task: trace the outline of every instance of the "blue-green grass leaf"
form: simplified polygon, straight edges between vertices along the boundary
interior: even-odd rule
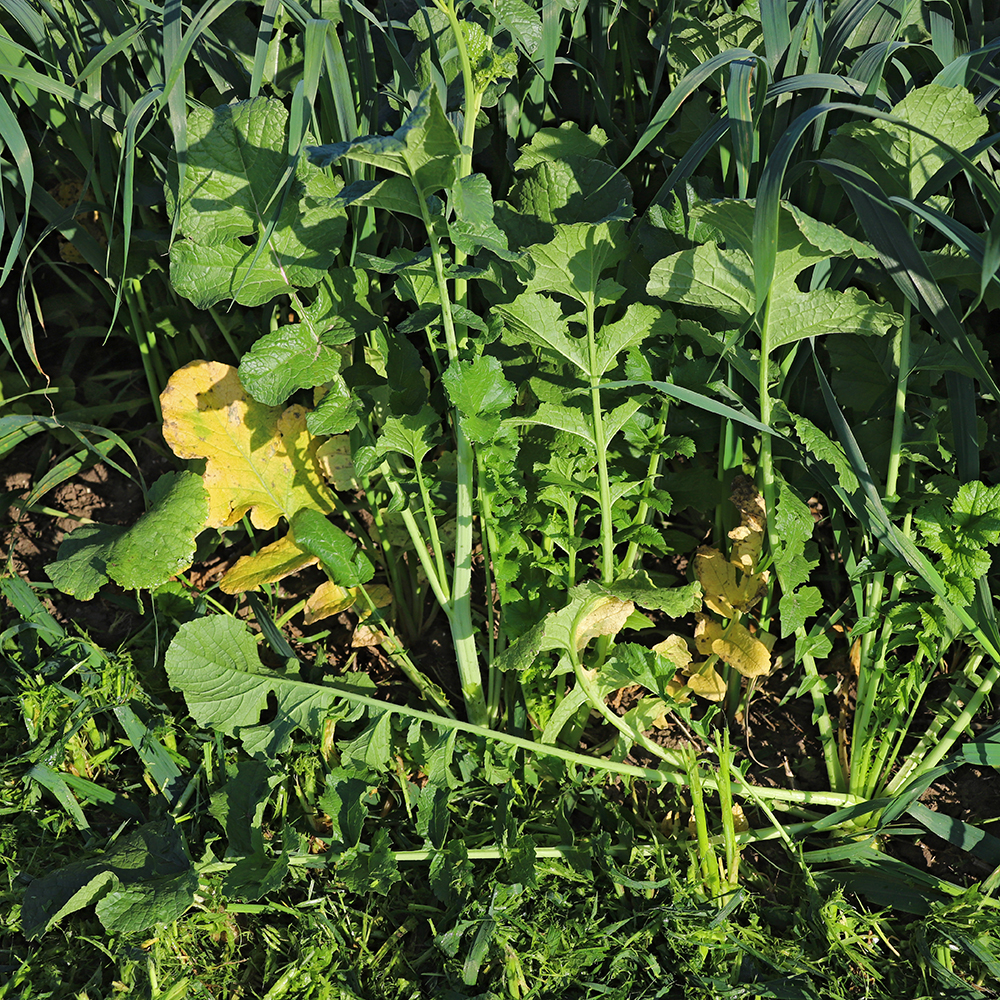
[[[720,54],[707,60],[681,80],[648,123],[638,141],[624,161],[618,166],[618,172],[622,171],[648,146],[654,141],[686,99],[717,71],[736,61],[743,60],[758,60],[758,55],[749,49],[737,48]]]
[[[738,60],[730,64],[730,77],[726,95],[729,109],[730,129],[733,145],[737,175],[738,195],[741,199],[747,197],[751,170],[755,161],[755,142],[756,138],[750,97],[754,73],[758,60]],[[787,0],[779,0],[783,5]]]
[[[779,64],[789,47],[791,36],[789,17],[789,0],[761,0],[760,13],[766,56],[772,72],[776,72]]]
[[[962,850],[983,860],[994,867],[1000,866],[1000,839],[975,826],[956,818],[930,809],[918,802],[914,802],[906,809],[907,813],[923,825],[932,833]]]

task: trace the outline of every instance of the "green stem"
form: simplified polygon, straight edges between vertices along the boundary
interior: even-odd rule
[[[782,575],[776,557],[781,548],[775,520],[777,489],[773,460],[771,434],[762,434],[760,446],[760,474],[762,491],[765,499],[766,519],[769,547],[774,563],[775,576],[780,588]],[[843,791],[846,781],[839,759],[832,721],[819,684],[815,683],[810,688],[814,716],[821,741],[830,789]],[[762,423],[769,426],[773,417],[768,374],[771,350],[769,323],[770,298],[761,313],[760,332],[761,348],[759,364],[759,404]],[[804,671],[808,677],[818,677],[815,659],[808,653],[801,657]],[[804,640],[807,634],[803,626],[796,630],[796,641]]]
[[[614,578],[614,547],[611,494],[607,460],[607,444],[602,414],[600,391],[601,376],[592,374],[590,378],[590,391],[593,419],[593,427],[597,456],[597,464],[601,513],[601,524],[602,582],[611,583]],[[596,340],[594,295],[587,296],[586,309],[586,320],[590,371],[596,372],[597,367],[596,357],[597,345]]]
[[[453,422],[456,440],[456,475],[457,479],[455,561],[450,603],[442,606],[449,619],[463,694],[470,720],[474,723],[485,725],[488,720],[478,653],[475,641],[471,610],[471,579],[473,535],[472,480],[474,461],[472,449],[457,411],[453,411]],[[429,241],[441,306],[445,337],[450,363],[458,362],[459,350],[449,291],[440,247],[422,194],[417,192],[420,209]]]

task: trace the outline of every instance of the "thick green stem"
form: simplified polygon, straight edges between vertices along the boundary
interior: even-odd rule
[[[597,463],[601,517],[602,582],[609,583],[614,580],[614,548],[611,494],[607,460],[607,445],[601,405],[600,388],[601,377],[592,373],[590,380],[590,391],[593,420],[593,429],[597,455]],[[596,358],[597,345],[596,340],[594,296],[590,295],[586,304],[586,318],[589,359],[591,372],[596,372],[597,367]]]

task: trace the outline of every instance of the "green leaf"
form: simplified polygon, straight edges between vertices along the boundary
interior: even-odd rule
[[[608,140],[607,134],[598,126],[593,126],[589,133],[584,133],[575,122],[566,122],[558,127],[542,128],[535,132],[528,144],[520,149],[518,158],[514,164],[514,171],[527,171],[542,163],[551,162],[566,162],[570,156],[588,159],[601,159]]]
[[[713,242],[660,259],[651,269],[647,292],[666,301],[711,308],[728,321],[738,326],[753,314],[754,304],[753,272],[749,269],[747,256],[742,250],[723,250]]]
[[[511,418],[503,423],[508,426],[529,425],[547,426],[573,435],[582,439],[592,446],[596,446],[592,424],[584,412],[577,408],[569,406],[560,406],[549,403],[542,403],[531,417]]]
[[[342,376],[338,374],[329,380],[325,393],[316,409],[307,414],[306,421],[309,431],[315,436],[329,436],[343,434],[354,428],[357,424],[362,407],[361,401],[350,392]]]
[[[167,818],[139,826],[117,840],[109,850],[91,859],[76,862],[31,882],[25,891],[21,914],[22,928],[28,938],[37,938],[66,916],[103,898],[110,900],[104,910],[97,911],[108,930],[143,930],[154,923],[173,921],[193,902],[197,881],[181,835],[173,819]],[[140,887],[131,898],[138,908],[133,915],[123,900],[130,887]]]
[[[440,417],[431,407],[424,405],[417,414],[392,417],[386,420],[377,443],[377,449],[380,456],[394,450],[411,458],[418,465],[437,442]]]
[[[380,181],[360,180],[344,187],[336,198],[344,205],[366,206],[422,219],[421,206],[418,194],[407,177],[395,175]]]
[[[363,896],[373,892],[387,897],[393,886],[402,878],[391,845],[388,832],[383,826],[376,831],[370,850],[366,845],[360,845],[347,853],[337,866],[336,874],[346,885],[349,890]]]
[[[432,891],[437,898],[446,905],[466,899],[475,887],[475,872],[468,853],[468,848],[464,840],[453,838],[444,848],[436,853],[431,862],[429,872],[429,883]]]
[[[343,182],[311,166],[304,158],[293,164],[286,146],[287,114],[280,102],[259,98],[210,110],[194,109],[188,119],[189,146],[183,186],[178,199],[179,228],[186,238],[175,241],[171,247],[171,280],[176,290],[204,309],[227,297],[249,307],[263,304],[278,294],[317,284],[334,262],[347,228],[344,207],[336,199]],[[246,246],[241,240],[252,238],[258,245]],[[278,187],[287,176],[285,190]]]
[[[774,516],[774,520],[779,546],[773,554],[780,582],[787,595],[807,580],[812,569],[819,563],[815,560],[809,561],[804,557],[805,546],[812,535],[816,523],[810,508],[782,482]]]
[[[330,837],[336,843],[348,848],[356,846],[362,837],[364,820],[368,812],[363,801],[369,794],[369,783],[340,767],[326,775],[326,788],[320,799],[320,806],[329,818],[331,823]]]
[[[595,371],[587,373],[601,377],[614,365],[619,354],[635,346],[650,336],[665,339],[676,333],[676,321],[672,313],[664,312],[662,308],[638,303],[631,303],[621,318],[600,328],[597,339],[598,343],[595,359]]]
[[[596,302],[601,276],[604,270],[617,264],[628,251],[623,222],[615,221],[595,224],[584,223],[556,226],[554,238],[548,243],[531,247],[530,254],[535,266],[535,274],[526,287],[528,292],[549,291],[567,295],[583,303]]]
[[[165,666],[170,685],[183,694],[191,715],[200,726],[231,735],[258,725],[271,695],[276,701],[277,718],[266,728],[276,736],[270,742],[280,745],[290,740],[291,729],[299,728],[308,733],[317,733],[322,722],[334,708],[339,698],[336,692],[267,670],[260,664],[255,641],[243,623],[223,615],[194,620],[181,626],[167,651]],[[252,731],[241,734],[244,741],[260,736]],[[265,744],[260,750],[276,749]]]
[[[819,590],[814,587],[801,587],[794,592],[782,594],[779,605],[782,638],[792,634],[805,624],[806,620],[817,614],[823,604],[823,599]]]
[[[100,525],[85,525],[72,532],[60,546],[58,561],[46,567],[46,571],[58,588],[82,600],[90,600],[109,577],[126,589],[153,589],[190,566],[195,552],[196,538],[207,522],[208,498],[200,476],[184,471],[162,475],[148,492],[149,510],[130,528]]]
[[[701,610],[702,606],[702,595],[701,586],[698,582],[671,588],[656,588],[644,574],[614,583],[604,588],[611,594],[624,600],[629,600],[640,607],[664,612],[669,618],[678,619]]]
[[[954,159],[943,143],[962,151],[974,145],[988,131],[988,121],[976,105],[973,95],[963,87],[948,87],[930,84],[912,91],[892,109],[892,116],[919,127],[939,138],[940,143],[916,133],[899,124],[884,121],[852,122],[840,127],[823,152],[824,157],[842,160],[862,169],[877,181],[887,194],[915,198],[938,169]]]
[[[330,345],[353,339],[354,331],[345,323],[339,331],[334,327],[321,337],[311,324],[298,323],[280,327],[276,330],[261,337],[241,359],[238,371],[240,382],[256,400],[270,406],[282,404],[299,388],[312,388],[337,377],[345,357]]]
[[[504,376],[500,362],[496,358],[482,356],[470,361],[455,361],[442,377],[450,399],[463,415],[463,423],[470,439],[475,442],[487,442],[493,438],[500,425],[500,413],[512,404],[516,395],[516,389]]]
[[[290,528],[297,544],[319,559],[330,578],[337,586],[348,588],[355,587],[369,581],[374,574],[374,569],[363,553],[359,552],[357,542],[349,538],[343,531],[332,524],[325,516],[315,509],[303,508],[294,515],[290,522]]]
[[[60,591],[84,601],[92,599],[100,588],[108,581],[107,562],[111,546],[126,531],[122,527],[97,524],[81,526],[70,532],[59,546],[57,561],[46,566],[45,572]]]
[[[456,174],[456,160],[460,153],[460,146],[454,128],[445,116],[437,96],[426,88],[420,95],[416,106],[403,123],[392,135],[362,137],[339,143],[307,148],[311,163],[327,168],[342,157],[383,168],[410,178],[422,200],[432,193],[452,187]]]
[[[497,306],[495,311],[504,318],[505,326],[503,338],[505,343],[514,344],[527,343],[546,352],[550,356],[555,355],[568,361],[583,373],[589,369],[585,340],[573,336],[558,304],[550,298],[530,292],[521,293],[513,302]]]
[[[244,760],[238,762],[228,781],[211,795],[209,812],[222,826],[228,841],[226,858],[258,855],[263,859],[265,847],[262,823],[265,808],[273,791],[285,778],[267,762],[260,760]]]
[[[971,603],[975,596],[976,581],[989,571],[993,559],[987,547],[1000,541],[1000,486],[988,486],[981,481],[962,483],[953,501],[939,498],[921,507],[915,515],[914,522],[921,532],[923,546],[940,555],[944,566],[944,576],[954,596],[960,598],[959,603]]]

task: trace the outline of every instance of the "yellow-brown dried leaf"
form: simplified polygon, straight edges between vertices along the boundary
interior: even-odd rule
[[[289,535],[263,548],[253,555],[241,557],[223,577],[219,587],[226,594],[236,594],[256,589],[265,584],[275,582],[317,562],[316,557],[298,546]]]

